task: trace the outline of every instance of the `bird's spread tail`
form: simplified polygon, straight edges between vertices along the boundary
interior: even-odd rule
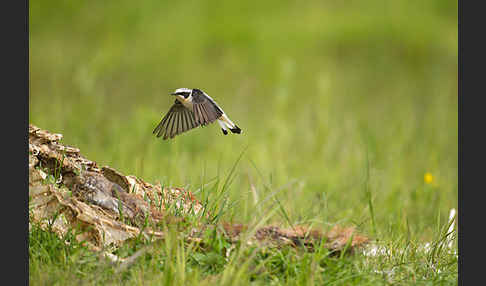
[[[234,128],[230,129],[231,132],[234,133],[240,134],[242,131],[238,126],[234,125]]]
[[[228,129],[233,133],[239,134],[243,131],[235,124],[224,114],[223,114],[218,121],[218,122],[220,125],[224,134],[226,135]]]

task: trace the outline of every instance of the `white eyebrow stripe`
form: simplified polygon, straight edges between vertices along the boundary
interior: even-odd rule
[[[192,89],[186,88],[179,88],[177,89],[176,89],[174,93],[179,93],[186,92],[191,93],[192,91]]]

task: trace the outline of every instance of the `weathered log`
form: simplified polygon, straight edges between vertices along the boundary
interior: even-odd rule
[[[66,234],[70,229],[77,228],[83,230],[76,238],[80,241],[85,241],[94,250],[100,250],[108,246],[117,247],[128,239],[135,238],[141,234],[157,239],[164,238],[164,233],[156,227],[161,223],[170,224],[184,220],[184,215],[205,213],[202,204],[188,191],[181,188],[162,188],[160,184],[152,185],[133,175],[124,175],[113,168],[107,166],[99,168],[97,163],[82,156],[78,148],[63,145],[60,141],[63,135],[51,133],[30,124],[29,129],[29,170],[30,222],[38,223],[61,236]],[[240,224],[223,223],[219,225],[203,225],[191,231],[184,239],[202,242],[202,233],[210,227],[221,232],[232,242],[240,241],[245,237],[247,243],[259,243],[271,246],[281,247],[287,245],[312,250],[315,244],[325,241],[327,249],[339,251],[348,245],[351,250],[364,244],[369,240],[364,236],[358,235],[352,227],[347,228],[335,227],[327,234],[302,226],[297,226],[290,229],[284,229],[277,226],[265,226],[254,229],[250,236],[242,236],[250,227]],[[168,213],[166,206],[175,206],[182,215],[177,217]],[[107,252],[108,257],[113,256]]]

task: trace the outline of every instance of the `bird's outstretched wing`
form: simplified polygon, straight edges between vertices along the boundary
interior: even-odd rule
[[[217,120],[223,113],[223,112],[212,99],[207,96],[201,92],[193,92],[192,96],[193,98],[193,112],[197,123],[203,126],[213,122]]]
[[[163,140],[170,138],[199,126],[199,124],[195,118],[194,113],[185,107],[176,99],[174,103],[167,114],[163,117],[161,121],[154,130],[153,133],[157,135],[157,137],[163,136]]]

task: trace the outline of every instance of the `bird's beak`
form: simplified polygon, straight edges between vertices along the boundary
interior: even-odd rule
[[[175,93],[170,93],[170,95],[178,95]]]

